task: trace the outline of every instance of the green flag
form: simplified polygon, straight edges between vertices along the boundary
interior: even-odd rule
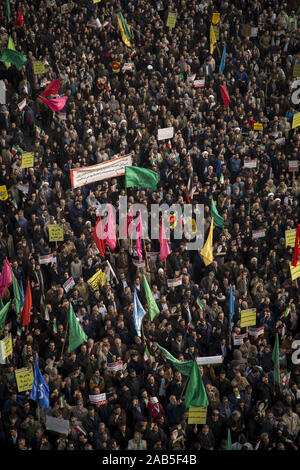
[[[7,16],[7,20],[9,23],[11,19],[10,16],[11,13],[10,4],[9,0],[6,0],[6,10]]]
[[[2,56],[0,57],[0,61],[4,62],[8,62],[16,66],[19,70],[23,65],[27,60],[27,58],[23,55],[17,51],[8,48],[4,48],[2,52]]]
[[[149,313],[151,321],[152,321],[159,312],[159,309],[156,302],[154,298],[146,277],[147,276],[143,275],[144,287],[146,299],[149,311]]]
[[[193,366],[193,361],[184,361],[182,362],[173,357],[169,352],[158,344],[157,345],[163,352],[166,356],[167,358],[178,371],[183,375],[189,376],[191,373]]]
[[[4,306],[1,296],[0,297],[0,312],[4,307]]]
[[[22,309],[22,305],[19,287],[16,279],[12,269],[12,274],[13,286],[14,298],[16,311],[17,317]]]
[[[218,212],[215,204],[213,198],[211,200],[211,216],[214,220],[214,225],[217,227],[223,228],[224,226],[224,221],[223,217],[220,216]]]
[[[232,446],[231,435],[230,429],[228,427],[228,434],[227,439],[226,450],[232,450]]]
[[[11,50],[14,50],[15,52],[15,48],[13,40],[10,36],[9,38],[7,48]],[[10,62],[5,62],[6,69],[7,68],[9,68],[11,64]]]
[[[143,168],[137,167],[127,166],[125,169],[125,188],[132,187],[137,187],[150,188],[156,191],[159,177],[157,173],[151,170]]]
[[[280,371],[279,352],[279,338],[278,333],[276,333],[275,342],[272,354],[272,359],[274,363],[274,382],[278,383],[279,385],[280,381]]]
[[[11,303],[11,301],[9,301],[0,311],[0,330],[2,330],[4,328],[7,314]]]
[[[209,404],[205,388],[202,379],[198,365],[196,360],[194,360],[193,363],[190,378],[186,389],[185,398],[185,404],[186,408],[197,407],[207,407]]]
[[[69,301],[68,321],[69,325],[69,348],[70,352],[71,352],[81,345],[81,344],[89,338],[87,336],[81,327],[76,317],[72,306],[71,301]]]

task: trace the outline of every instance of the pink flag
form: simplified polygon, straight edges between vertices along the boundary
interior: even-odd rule
[[[11,285],[13,281],[12,280],[11,267],[8,259],[7,256],[0,276],[0,294],[2,299],[4,294],[5,289]]]
[[[229,95],[225,86],[221,85],[220,84],[221,93],[225,108],[226,107],[230,106],[229,105],[230,100]]]
[[[137,236],[136,241],[136,249],[139,259],[141,259],[143,258],[142,253],[142,246],[141,239],[143,235],[143,231],[141,213],[139,209],[138,218],[138,222],[136,232]]]
[[[110,206],[107,223],[105,227],[106,239],[106,243],[112,251],[116,248],[117,241],[116,236],[116,231],[115,216],[113,208],[111,202]]]
[[[40,96],[58,95],[59,93],[59,91],[60,79],[58,78],[49,83],[43,92]]]
[[[64,96],[57,98],[49,100],[40,95],[39,96],[45,104],[49,106],[49,108],[53,110],[54,112],[58,112],[62,110],[63,109],[65,105],[67,100],[67,96]]]
[[[171,253],[166,237],[165,232],[165,228],[163,218],[163,216],[161,220],[161,225],[159,237],[160,249],[160,256],[161,260],[165,260],[170,253]]]
[[[132,226],[133,218],[133,206],[131,206],[129,210],[129,215],[127,215],[122,226],[119,231],[120,235],[120,237],[125,238],[126,238],[131,235],[131,234],[133,230]]]

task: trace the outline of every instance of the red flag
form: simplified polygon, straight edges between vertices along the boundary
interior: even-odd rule
[[[18,10],[18,16],[17,21],[14,22],[15,25],[20,28],[21,26],[22,28],[23,22],[23,16],[19,8]]]
[[[58,78],[49,83],[41,95],[41,96],[58,95],[59,93],[59,91],[60,79]]]
[[[102,223],[101,216],[99,216],[99,217],[93,231],[93,238],[96,245],[102,257],[105,258],[105,243],[104,239]]]
[[[296,267],[299,259],[300,251],[300,243],[299,245],[300,239],[300,224],[297,224],[297,228],[295,242],[293,258],[292,265],[294,267]]]
[[[229,106],[229,102],[230,100],[226,87],[222,85],[220,85],[222,98],[224,103],[224,106],[227,107]]]
[[[23,320],[23,326],[29,325],[31,321],[32,298],[32,297],[29,278],[27,281],[27,286],[26,291],[23,308],[20,314],[22,316]]]

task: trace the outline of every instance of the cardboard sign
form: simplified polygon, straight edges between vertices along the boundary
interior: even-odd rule
[[[194,86],[194,88],[200,88],[205,87],[205,78],[202,78],[198,80],[195,80],[193,84]]]
[[[253,129],[256,130],[263,130],[263,124],[261,123],[255,122],[254,125]]]
[[[159,252],[150,252],[147,254],[151,256],[150,257],[151,261],[157,262],[156,261],[159,254]]]
[[[256,308],[251,308],[253,309],[242,310],[241,313],[241,325],[240,323],[241,328],[249,326],[255,326],[256,324]]]
[[[34,74],[41,74],[45,73],[45,67],[43,62],[38,61],[34,61],[33,64],[33,68]]]
[[[249,327],[248,332],[249,335],[252,336],[256,337],[261,335],[264,334],[264,328],[263,326],[261,327],[255,328]]]
[[[166,26],[170,28],[174,28],[175,27],[177,18],[175,13],[169,12],[168,15],[167,19],[167,23]]]
[[[297,172],[298,170],[298,161],[289,161],[288,164],[289,167],[289,171],[293,172]]]
[[[8,199],[8,194],[6,185],[2,185],[1,187],[0,185],[0,200],[2,200],[3,201]]]
[[[23,153],[22,154],[22,168],[30,168],[34,167],[34,156],[33,152],[25,152]]]
[[[106,393],[102,393],[102,394],[93,395],[89,395],[89,400],[91,404],[97,404],[102,405],[107,404],[106,395]]]
[[[64,239],[63,231],[63,227],[61,227],[58,225],[48,225],[49,233],[49,242],[54,242],[63,241]]]
[[[11,333],[9,336],[0,341],[0,349],[1,359],[3,359],[3,361],[7,357],[12,354],[13,350]]]
[[[39,259],[39,263],[40,265],[44,264],[48,264],[53,262],[57,262],[57,260],[55,256],[54,258],[52,254],[50,254],[48,255],[40,256]]]
[[[182,285],[182,276],[179,277],[174,279],[168,279],[167,282],[168,287],[175,287],[181,285]]]
[[[296,233],[296,229],[285,230],[285,246],[287,247],[289,246],[294,247],[295,245]]]
[[[293,118],[292,125],[292,129],[296,128],[300,126],[300,112],[295,114],[294,113]]]
[[[244,161],[244,168],[256,168],[257,166],[257,160],[256,159],[252,160]]]
[[[166,128],[158,129],[158,133],[157,140],[162,140],[169,139],[173,138],[174,134],[174,127],[168,127],[170,128]]]
[[[104,286],[104,285],[106,282],[106,276],[104,272],[100,269],[88,280],[87,281],[87,282],[93,290],[94,291],[100,290],[99,289],[99,285]]]
[[[54,431],[60,434],[63,434],[68,435],[69,433],[69,429],[70,425],[69,420],[65,420],[60,418],[56,418],[52,416],[46,415],[46,429],[52,431]]]
[[[300,262],[298,262],[296,267],[292,266],[292,264],[290,264],[290,271],[292,280],[295,280],[299,278],[300,276]]]
[[[193,408],[189,408],[188,420],[188,424],[206,424],[207,411],[207,407],[195,407]]]
[[[33,382],[34,380],[34,376],[32,368],[23,368],[15,370],[15,375],[18,391],[19,393],[32,389]]]
[[[296,64],[298,65],[294,65],[293,72],[293,77],[296,78],[300,77],[300,64]]]
[[[255,239],[261,238],[265,237],[265,229],[261,229],[257,230],[253,230],[252,233],[252,238]]]
[[[27,101],[26,103],[26,98],[24,98],[19,104],[18,102],[18,107],[20,111],[22,111],[26,105]]]
[[[213,12],[212,19],[212,23],[214,24],[218,24],[220,20],[220,13],[216,12],[214,14]]]
[[[112,371],[116,371],[123,370],[124,369],[123,362],[121,361],[117,361],[119,362],[111,363],[107,363],[107,368],[108,370],[114,372]]]
[[[66,293],[67,293],[75,286],[75,282],[73,278],[71,276],[63,285],[63,287]]]
[[[132,263],[138,268],[144,268],[145,266],[145,261],[143,260],[138,260],[132,259]]]
[[[236,335],[233,340],[234,346],[236,346],[240,345],[244,343],[244,338],[248,337],[248,333],[243,334],[237,335]]]
[[[222,355],[218,355],[218,356],[198,357],[196,359],[198,365],[219,364],[223,362],[223,357]]]

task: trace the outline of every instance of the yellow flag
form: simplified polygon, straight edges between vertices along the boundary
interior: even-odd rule
[[[215,42],[216,44],[216,39],[214,29],[212,24],[211,23],[210,30],[210,54],[213,54],[214,46]]]
[[[204,246],[203,247],[200,252],[203,257],[203,260],[205,264],[205,266],[207,266],[213,262],[213,234],[214,224],[214,220],[212,217],[209,233],[206,241]]]

